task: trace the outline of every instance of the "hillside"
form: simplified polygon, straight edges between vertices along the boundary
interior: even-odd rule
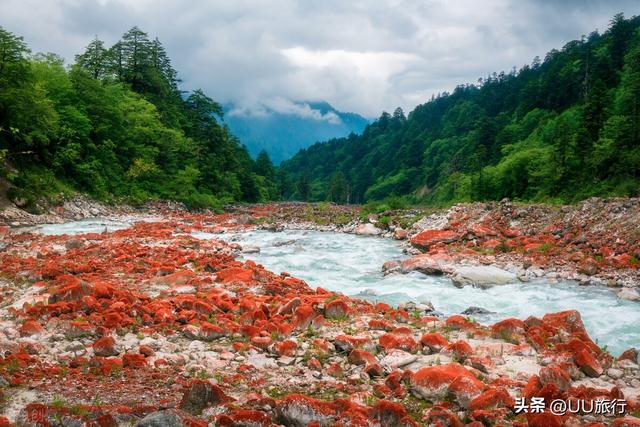
[[[511,199],[541,201],[574,201],[591,196],[638,195],[640,185],[640,17],[626,19],[620,14],[615,16],[604,34],[594,32],[580,40],[575,40],[518,70],[493,74],[475,84],[460,85],[451,93],[442,93],[416,108],[406,117],[400,108],[393,114],[384,113],[360,135],[335,139],[312,145],[281,165],[285,175],[285,197],[305,200],[327,200],[358,203],[394,196],[406,196],[410,201],[444,204],[460,201]]]
[[[62,58],[54,54],[31,54],[23,39],[0,27],[0,178],[0,182],[6,183],[8,196],[16,205],[34,211],[42,211],[47,202],[59,203],[61,194],[79,191],[100,199],[141,203],[150,199],[169,199],[182,201],[191,207],[218,207],[232,201],[257,201],[278,197],[272,180],[274,171],[268,158],[255,163],[247,151],[222,123],[223,108],[199,89],[187,94],[180,89],[178,75],[160,42],[134,26],[113,46],[107,47],[97,38],[90,43],[84,52],[76,56],[75,64],[66,67]]]
[[[357,114],[338,111],[326,102],[304,102],[288,103],[283,106],[261,106],[260,110],[256,112],[239,109],[232,105],[226,107],[225,122],[233,133],[240,139],[254,157],[258,155],[262,150],[266,151],[274,162],[278,163],[295,155],[300,149],[305,148],[316,142],[346,136],[352,133],[361,133],[370,121]]]

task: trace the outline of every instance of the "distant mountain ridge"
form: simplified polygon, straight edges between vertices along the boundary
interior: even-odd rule
[[[232,133],[236,135],[254,157],[262,150],[266,150],[272,160],[276,164],[293,156],[300,150],[320,141],[347,136],[352,133],[360,134],[371,121],[355,113],[343,112],[337,110],[327,102],[314,102],[300,101],[296,102],[281,99],[262,103],[254,109],[242,109],[233,104],[225,104],[225,122],[229,127]]]

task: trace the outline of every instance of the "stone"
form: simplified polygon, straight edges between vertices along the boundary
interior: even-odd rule
[[[374,224],[370,223],[365,223],[365,224],[358,225],[354,231],[355,234],[360,235],[374,236],[382,233],[382,230],[376,227]]]
[[[180,427],[184,426],[184,424],[179,416],[175,412],[166,410],[168,411],[160,411],[151,413],[146,416],[136,424],[136,427]]]
[[[466,408],[471,400],[480,395],[484,389],[484,384],[475,377],[471,372],[461,365],[457,363],[451,363],[449,364],[422,368],[410,376],[411,386],[413,391],[423,398],[432,402],[439,402],[450,396],[462,407]]]
[[[634,301],[640,301],[640,293],[636,290],[638,289],[624,287],[617,294],[618,298],[625,300]]]
[[[459,314],[466,315],[481,315],[495,313],[493,312],[481,307],[471,306],[466,309]]]
[[[179,408],[194,415],[200,415],[205,408],[211,405],[216,405],[228,402],[230,399],[219,386],[204,380],[193,380],[186,390],[180,403]]]
[[[450,243],[455,241],[459,238],[458,234],[453,231],[449,230],[439,230],[434,229],[430,230],[425,230],[414,236],[411,240],[412,245],[428,251],[429,247],[438,243]]]
[[[306,427],[314,424],[322,427],[326,427],[332,424],[336,413],[333,404],[315,399],[301,394],[290,394],[277,404],[276,409],[278,416],[284,420],[285,425],[295,427]]]
[[[515,274],[494,266],[463,266],[461,267],[455,267],[451,279],[455,286],[460,287],[467,285],[476,286],[482,288],[488,288],[497,285],[519,282]]]
[[[119,354],[115,347],[116,343],[114,338],[111,336],[106,336],[101,338],[94,342],[93,346],[94,354],[97,356],[106,357],[110,357]]]

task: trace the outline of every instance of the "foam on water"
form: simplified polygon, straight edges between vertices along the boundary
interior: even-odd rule
[[[311,231],[286,231],[278,233],[257,231],[238,234],[214,235],[218,238],[260,247],[260,253],[245,254],[245,258],[253,260],[278,273],[284,271],[303,279],[313,287],[317,286],[376,302],[380,301],[395,304],[410,301],[431,301],[436,309],[446,315],[456,314],[471,306],[478,306],[496,313],[473,317],[482,323],[489,324],[508,317],[526,318],[531,315],[540,316],[548,313],[571,309],[578,310],[591,337],[617,355],[631,346],[640,347],[640,303],[618,299],[612,291],[601,287],[583,286],[568,282],[552,283],[544,281],[503,285],[484,290],[468,286],[461,289],[454,286],[448,278],[414,273],[406,275],[391,275],[384,277],[381,273],[381,266],[385,261],[404,259],[400,244],[392,240],[335,233],[327,233]],[[207,233],[195,233],[196,238],[209,238],[215,236]]]
[[[59,224],[47,224],[29,228],[32,230],[47,235],[79,234],[92,233],[100,233],[105,231],[110,232],[131,227],[131,222],[111,220],[102,218],[87,218],[85,219]]]

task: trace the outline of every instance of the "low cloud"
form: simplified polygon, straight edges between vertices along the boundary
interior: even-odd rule
[[[486,0],[480,8],[476,0],[390,0],[371,1],[238,0],[233,2],[196,0],[1,0],[0,5],[0,25],[25,38],[34,51],[53,51],[70,61],[97,35],[111,45],[129,28],[137,25],[164,43],[187,89],[201,88],[220,102],[249,106],[254,110],[277,108],[315,117],[319,112],[291,100],[327,101],[341,111],[353,111],[372,117],[401,105],[407,111],[436,93],[452,90],[457,84],[474,82],[490,73],[522,66],[532,59],[596,29],[605,30],[611,17],[619,11],[631,16],[640,13],[640,3],[636,0]],[[319,120],[332,120],[320,114]]]

